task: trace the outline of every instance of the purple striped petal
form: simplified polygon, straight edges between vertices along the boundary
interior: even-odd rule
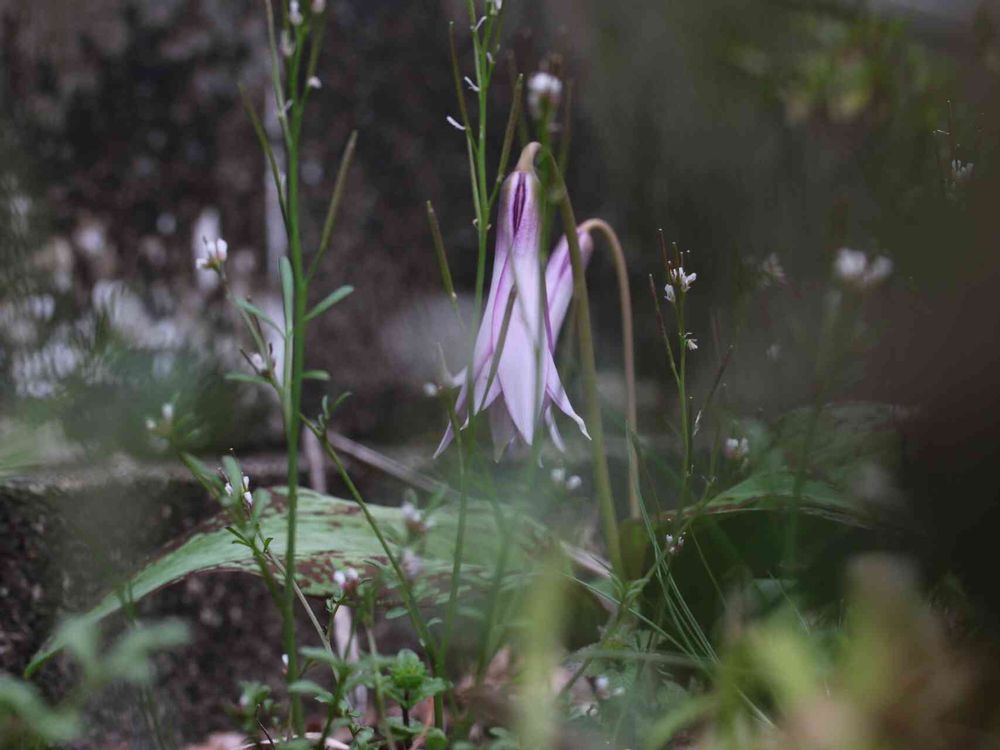
[[[539,263],[540,225],[540,183],[532,172],[515,172],[508,181],[511,185],[511,203],[502,219],[511,228],[511,244],[507,270],[500,280],[498,303],[494,309],[493,330],[493,345],[498,348],[505,310],[500,309],[499,300],[509,300],[508,293],[517,293],[502,352],[499,359],[498,377],[508,411],[522,439],[530,446],[541,411],[544,377],[537,351],[541,345],[545,319],[542,308],[541,284],[544,283]]]
[[[546,269],[546,286],[550,326],[549,347],[553,351],[574,293],[573,277],[568,242],[564,234],[550,256]],[[578,236],[582,262],[585,270],[595,249],[593,240],[589,232],[578,230]]]

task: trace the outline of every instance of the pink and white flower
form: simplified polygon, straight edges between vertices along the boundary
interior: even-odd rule
[[[531,446],[539,422],[543,417],[557,446],[563,448],[552,410],[553,405],[576,422],[582,433],[589,438],[585,424],[572,407],[559,378],[553,358],[555,343],[573,294],[573,279],[567,238],[563,238],[552,253],[545,274],[547,310],[543,310],[539,253],[541,238],[541,186],[532,164],[539,147],[533,143],[524,148],[517,166],[502,187],[493,273],[484,314],[475,344],[473,362],[473,398],[470,406],[466,370],[458,374],[451,382],[460,387],[454,410],[461,419],[487,410],[497,458],[516,440]],[[587,232],[579,234],[583,262],[587,263],[594,247]],[[516,294],[503,348],[499,348],[504,318],[511,296]],[[440,455],[455,436],[450,424],[434,456]],[[496,362],[496,372],[491,382],[490,375]]]

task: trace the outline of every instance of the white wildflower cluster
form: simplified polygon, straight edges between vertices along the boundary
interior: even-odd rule
[[[156,435],[163,436],[169,434],[172,429],[174,420],[174,404],[167,402],[162,405],[159,419],[150,417],[145,420],[145,426],[148,431]]]
[[[782,285],[786,283],[786,275],[777,253],[770,253],[761,263],[759,268],[760,274],[760,282],[762,286],[767,287],[773,285]]]
[[[532,74],[528,81],[528,107],[533,119],[538,120],[549,115],[557,110],[560,101],[563,85],[561,80],[553,74],[543,71]]]
[[[685,539],[685,533],[679,533],[676,537],[672,534],[669,533],[665,535],[664,540],[667,552],[671,556],[675,555],[683,548]]]
[[[207,238],[203,238],[205,249],[204,255],[196,259],[195,265],[198,270],[206,270],[221,273],[224,264],[227,258],[228,248],[227,242],[222,237],[210,242]]]
[[[612,690],[610,680],[606,675],[599,675],[594,680],[593,687],[595,696],[602,701],[606,701],[612,698],[624,694],[624,688],[620,685]]]
[[[723,445],[723,453],[726,458],[731,461],[742,462],[749,456],[750,447],[748,439],[745,437],[741,438],[731,437],[726,439]]]
[[[575,474],[567,476],[567,471],[563,468],[555,468],[550,473],[551,481],[558,486],[560,486],[568,492],[573,492],[577,490],[582,486],[583,482],[582,478]]]
[[[411,501],[405,501],[400,508],[406,530],[411,536],[416,537],[426,534],[429,529],[433,527],[433,520],[428,518]]]
[[[400,565],[405,576],[411,580],[418,578],[424,572],[425,568],[423,560],[411,548],[405,548],[402,553],[400,560]]]
[[[881,283],[893,272],[893,262],[887,256],[877,256],[871,260],[864,252],[844,247],[838,251],[834,264],[834,270],[837,277],[845,284],[860,290],[867,290]]]
[[[974,163],[970,162],[963,162],[955,158],[951,163],[952,176],[954,183],[963,183],[968,181],[972,176],[974,167]]]
[[[254,501],[250,488],[250,479],[247,475],[243,474],[241,478],[241,483],[238,491],[227,481],[224,487],[224,491],[227,497],[234,501],[241,500],[248,515],[252,514]]]
[[[676,301],[676,292],[678,289],[685,294],[697,278],[697,273],[686,274],[682,266],[670,267],[668,273],[668,282],[664,289],[665,293],[665,298],[673,305]]]
[[[335,570],[333,574],[333,581],[339,588],[344,596],[348,597],[352,596],[356,593],[361,581],[360,573],[353,567],[348,567],[342,570]]]

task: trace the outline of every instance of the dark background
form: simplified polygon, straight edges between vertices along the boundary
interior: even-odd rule
[[[691,253],[685,265],[697,274],[690,327],[703,346],[693,361],[695,392],[705,394],[730,343],[736,346],[719,397],[728,413],[768,418],[809,402],[814,392],[815,337],[834,252],[845,245],[893,257],[893,283],[865,303],[870,330],[833,399],[868,398],[920,407],[920,419],[907,426],[908,461],[899,478],[929,536],[924,555],[968,573],[970,585],[992,607],[989,567],[973,564],[992,542],[1000,407],[997,397],[997,136],[1000,71],[997,6],[976,2],[808,3],[770,1],[556,0],[507,3],[505,38],[488,128],[497,153],[513,87],[506,66],[526,74],[548,65],[572,85],[572,151],[567,179],[579,218],[598,215],[614,223],[625,243],[632,276],[640,382],[640,432],[668,451],[675,394],[658,339],[647,274],[663,285],[656,231]],[[18,604],[1,624],[0,666],[18,671],[64,607],[70,608],[103,587],[107,573],[89,569],[66,580],[65,527],[40,507],[70,503],[94,524],[138,494],[146,499],[121,515],[121,569],[212,510],[174,484],[141,481],[158,454],[142,424],[169,399],[204,418],[198,451],[280,452],[275,410],[267,398],[222,381],[222,372],[240,365],[238,323],[222,298],[192,267],[203,233],[219,232],[229,241],[231,273],[239,289],[266,307],[277,300],[274,258],[283,250],[268,211],[265,164],[238,96],[240,84],[263,112],[269,82],[262,5],[238,0],[93,0],[84,7],[64,0],[1,0],[0,16],[0,469],[38,479],[43,490],[8,485],[2,497],[4,584]],[[330,392],[355,394],[337,415],[336,429],[427,462],[445,420],[437,402],[422,395],[422,384],[435,377],[435,344],[443,342],[455,368],[461,361],[460,339],[441,287],[425,216],[425,200],[436,206],[457,285],[468,298],[475,275],[475,238],[462,137],[444,122],[456,110],[447,50],[447,22],[456,18],[463,64],[470,67],[463,1],[333,0],[319,75],[324,84],[305,123],[306,243],[316,241],[342,150],[351,131],[359,131],[358,152],[333,245],[318,277],[317,295],[349,282],[357,292],[312,330],[308,365],[331,371]],[[172,663],[204,665],[169,682],[180,697],[188,684],[219,693],[209,699],[175,698],[192,738],[221,723],[211,711],[235,697],[222,665],[226,632],[250,639],[262,627],[221,583],[177,587],[164,605],[203,619],[197,658]],[[589,272],[602,390],[611,412],[621,409],[619,317],[610,261],[599,251]],[[125,478],[45,492],[82,467],[120,466]],[[760,291],[756,284],[757,264],[772,252],[780,256],[790,283]],[[279,658],[262,646],[235,655],[235,674]],[[951,159],[974,163],[971,180],[954,181]]]

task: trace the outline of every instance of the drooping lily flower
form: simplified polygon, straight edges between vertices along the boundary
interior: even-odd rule
[[[539,420],[544,416],[556,445],[563,448],[551,409],[554,405],[576,422],[582,432],[589,437],[584,422],[573,409],[559,379],[553,358],[556,339],[573,293],[568,244],[564,238],[552,254],[545,275],[548,310],[543,309],[539,252],[541,225],[541,185],[532,166],[539,144],[530,144],[523,150],[517,166],[502,186],[493,273],[483,318],[476,340],[473,358],[473,395],[469,405],[467,374],[464,370],[452,382],[460,387],[454,410],[460,419],[487,410],[497,459],[509,444],[519,440],[531,446]],[[504,318],[511,296],[516,295],[502,350],[500,344]],[[440,455],[455,436],[450,424],[434,456]],[[580,250],[589,258],[593,245],[584,232]],[[495,377],[489,379],[495,363]]]

